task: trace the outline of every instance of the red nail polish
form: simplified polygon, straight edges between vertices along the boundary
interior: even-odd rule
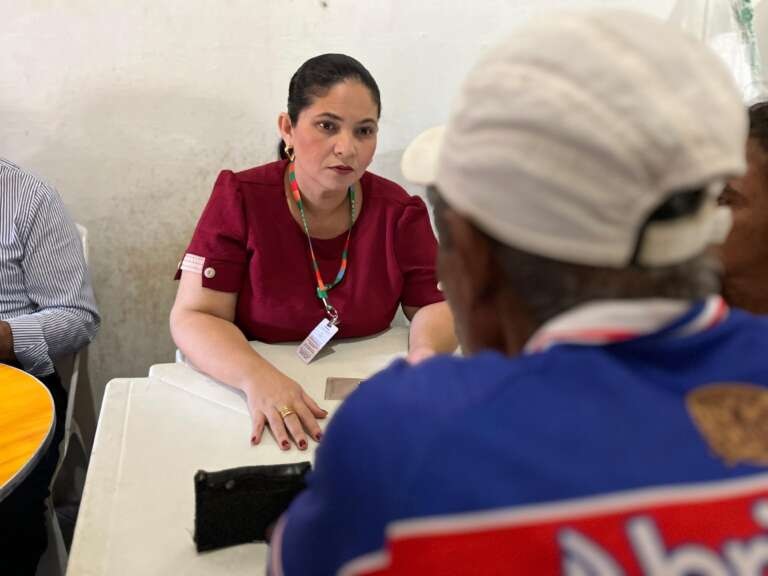
[[[305,440],[301,440],[299,443],[299,446],[302,450],[307,448],[307,444]]]
[[[320,441],[322,437],[322,433],[318,432],[315,437],[315,440],[319,442]]]
[[[251,439],[251,445],[256,445],[256,436],[252,436]]]
[[[283,449],[287,449],[286,450],[290,447],[290,443],[286,440],[284,440],[281,445]]]

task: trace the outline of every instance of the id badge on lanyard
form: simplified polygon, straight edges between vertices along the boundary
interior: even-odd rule
[[[327,302],[327,299],[323,299],[329,317],[322,320],[310,333],[299,346],[297,350],[297,354],[301,360],[307,364],[311,362],[316,356],[327,344],[339,330],[338,325],[338,314],[334,308]]]

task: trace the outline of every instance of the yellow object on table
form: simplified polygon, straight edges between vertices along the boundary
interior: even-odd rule
[[[53,399],[47,388],[36,378],[19,369],[0,364],[0,499],[7,495],[32,469],[46,447],[53,430],[55,415]]]

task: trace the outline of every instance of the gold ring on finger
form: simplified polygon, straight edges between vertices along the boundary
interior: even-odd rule
[[[283,420],[285,420],[288,416],[292,414],[296,414],[296,413],[293,409],[288,406],[284,406],[278,409],[278,411]]]

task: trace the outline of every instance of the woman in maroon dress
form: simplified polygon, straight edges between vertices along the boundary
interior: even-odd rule
[[[281,448],[289,449],[292,441],[301,449],[307,448],[307,433],[318,441],[321,435],[317,420],[326,413],[293,381],[255,352],[247,340],[271,342],[302,341],[323,319],[337,317],[338,337],[362,337],[387,329],[400,305],[411,321],[408,360],[415,363],[436,353],[452,351],[456,346],[452,316],[436,284],[436,243],[423,200],[408,195],[399,185],[366,171],[374,155],[381,107],[379,89],[369,72],[355,59],[339,54],[327,54],[308,60],[294,75],[289,86],[288,111],[279,115],[278,124],[282,137],[281,160],[241,172],[222,171],[178,270],[179,286],[171,317],[171,329],[176,344],[199,369],[245,393],[253,424],[251,443],[258,444],[267,423]]]

